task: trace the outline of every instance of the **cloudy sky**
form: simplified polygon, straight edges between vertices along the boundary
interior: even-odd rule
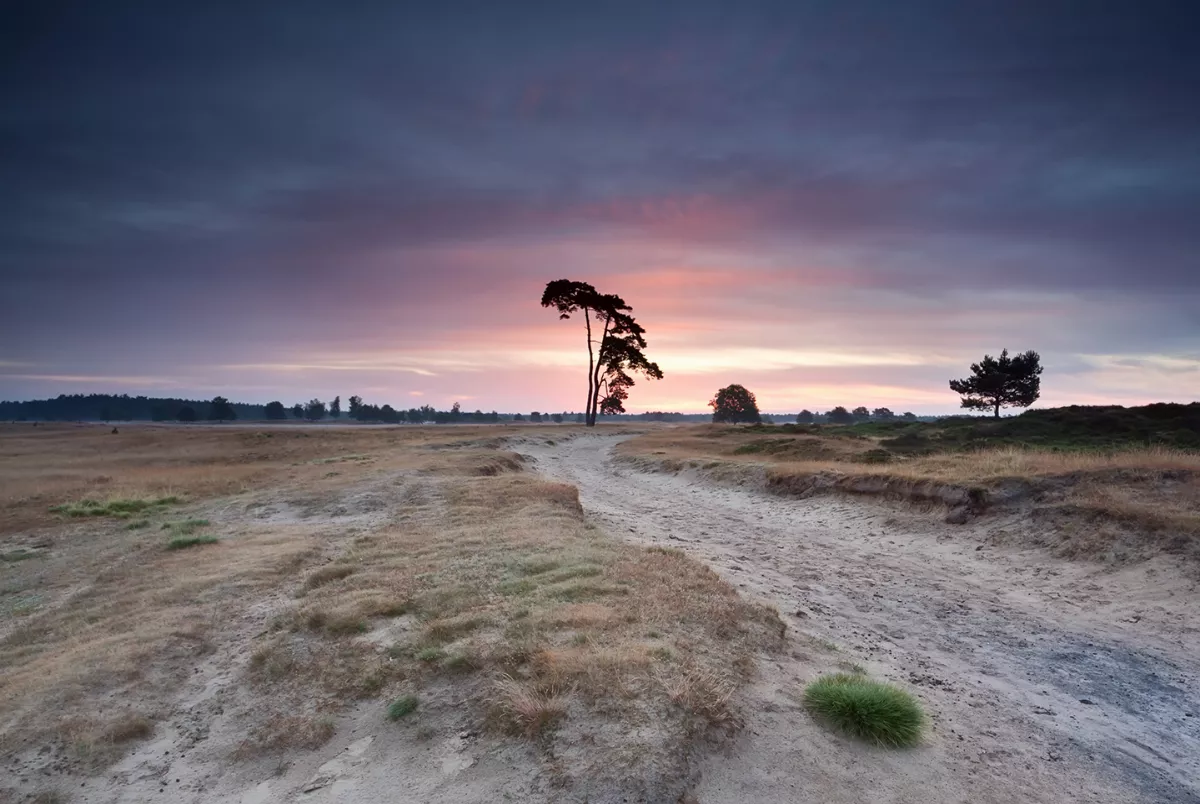
[[[933,413],[957,408],[946,382],[988,351],[1038,349],[1046,367],[1041,405],[1190,401],[1200,394],[1200,8],[1188,2],[1012,0],[612,3],[25,2],[0,6],[0,398],[19,399],[83,391],[261,400],[361,395],[369,401],[507,410],[583,408],[583,330],[538,306],[543,284],[558,277],[587,281],[632,303],[666,379],[634,388],[629,408],[699,411],[722,384],[746,384],[769,411],[864,405]]]

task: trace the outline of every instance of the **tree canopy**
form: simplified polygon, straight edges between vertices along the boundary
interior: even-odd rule
[[[305,418],[311,421],[319,420],[325,417],[326,413],[326,406],[324,402],[315,398],[308,402],[305,408]]]
[[[844,406],[837,406],[829,411],[826,415],[827,420],[831,423],[838,424],[850,424],[854,422],[854,415],[847,410]]]
[[[210,404],[208,415],[209,421],[229,421],[236,420],[237,414],[226,398],[219,396],[213,398]]]
[[[720,389],[714,398],[708,404],[713,410],[713,423],[759,423],[761,418],[755,395],[743,386],[737,384],[733,384]]]
[[[635,381],[631,375],[640,374],[650,379],[660,379],[664,376],[657,364],[648,360],[644,353],[646,348],[645,331],[632,316],[632,309],[620,296],[601,293],[588,283],[562,279],[547,283],[541,301],[542,307],[552,307],[558,311],[560,319],[569,319],[574,313],[583,313],[589,361],[587,396],[584,416],[586,426],[594,426],[598,413],[613,414],[625,412],[624,403]]]
[[[812,424],[815,420],[815,415],[811,411],[804,409],[797,414],[796,420],[798,424]]]
[[[277,401],[272,401],[265,406],[264,413],[268,420],[283,420],[287,418],[287,412],[281,402]]]
[[[1040,397],[1040,377],[1042,370],[1039,353],[1032,350],[1010,357],[1005,348],[998,359],[986,354],[981,362],[971,365],[972,376],[964,379],[948,381],[950,389],[961,396],[961,407],[980,410],[993,410],[995,418],[999,418],[1001,407],[1029,407]]]

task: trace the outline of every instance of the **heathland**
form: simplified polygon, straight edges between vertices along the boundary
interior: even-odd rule
[[[823,802],[852,802],[886,789],[893,802],[1006,801],[1017,784],[1033,803],[1086,794],[1098,801],[1184,800],[1200,791],[1197,662],[1187,647],[1200,631],[1196,591],[1197,469],[1188,420],[1108,411],[1130,426],[1079,424],[1096,412],[1045,412],[1010,419],[819,426],[529,426],[389,427],[322,425],[11,425],[0,427],[0,746],[5,775],[0,794],[41,801],[351,801],[796,801],[798,785]]]

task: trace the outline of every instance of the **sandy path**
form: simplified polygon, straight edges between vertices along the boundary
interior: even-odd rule
[[[1200,802],[1200,666],[1196,586],[1164,564],[1112,574],[1090,564],[1060,561],[1042,552],[985,545],[971,529],[944,525],[925,514],[832,497],[796,501],[697,482],[682,476],[636,472],[611,462],[611,449],[620,438],[597,436],[517,448],[537,459],[539,471],[579,486],[585,507],[615,535],[679,547],[702,559],[748,594],[776,605],[795,630],[791,658],[766,664],[749,694],[747,727],[735,745],[705,761],[699,801],[812,802]],[[861,662],[872,673],[915,688],[933,719],[926,745],[912,752],[886,752],[855,745],[815,727],[795,700],[804,681],[840,660]],[[831,653],[817,638],[834,640],[843,650]]]

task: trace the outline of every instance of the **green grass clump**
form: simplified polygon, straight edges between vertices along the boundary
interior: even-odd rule
[[[430,663],[442,659],[445,655],[444,651],[435,647],[426,647],[416,652],[415,657],[418,661]]]
[[[921,736],[925,718],[920,705],[910,694],[894,686],[870,680],[859,674],[838,673],[824,676],[807,686],[804,697],[804,704],[813,715],[847,734],[874,744],[891,747],[906,747],[917,743]]]
[[[182,536],[187,536],[192,534],[199,529],[210,525],[209,520],[203,519],[189,519],[178,522],[170,523],[164,523],[161,527],[162,530],[170,530],[177,535]]]
[[[56,513],[73,518],[97,516],[105,516],[123,519],[129,519],[135,514],[165,507],[180,502],[176,495],[150,499],[112,499],[105,501],[89,499],[53,506],[49,509],[52,513]]]
[[[418,699],[412,695],[408,695],[395,700],[389,706],[387,712],[389,720],[398,720],[410,714],[416,710],[418,705]]]
[[[168,550],[176,550],[211,544],[215,544],[219,542],[219,538],[209,535],[203,535],[199,536],[179,536],[172,539],[168,542],[166,546]]]

